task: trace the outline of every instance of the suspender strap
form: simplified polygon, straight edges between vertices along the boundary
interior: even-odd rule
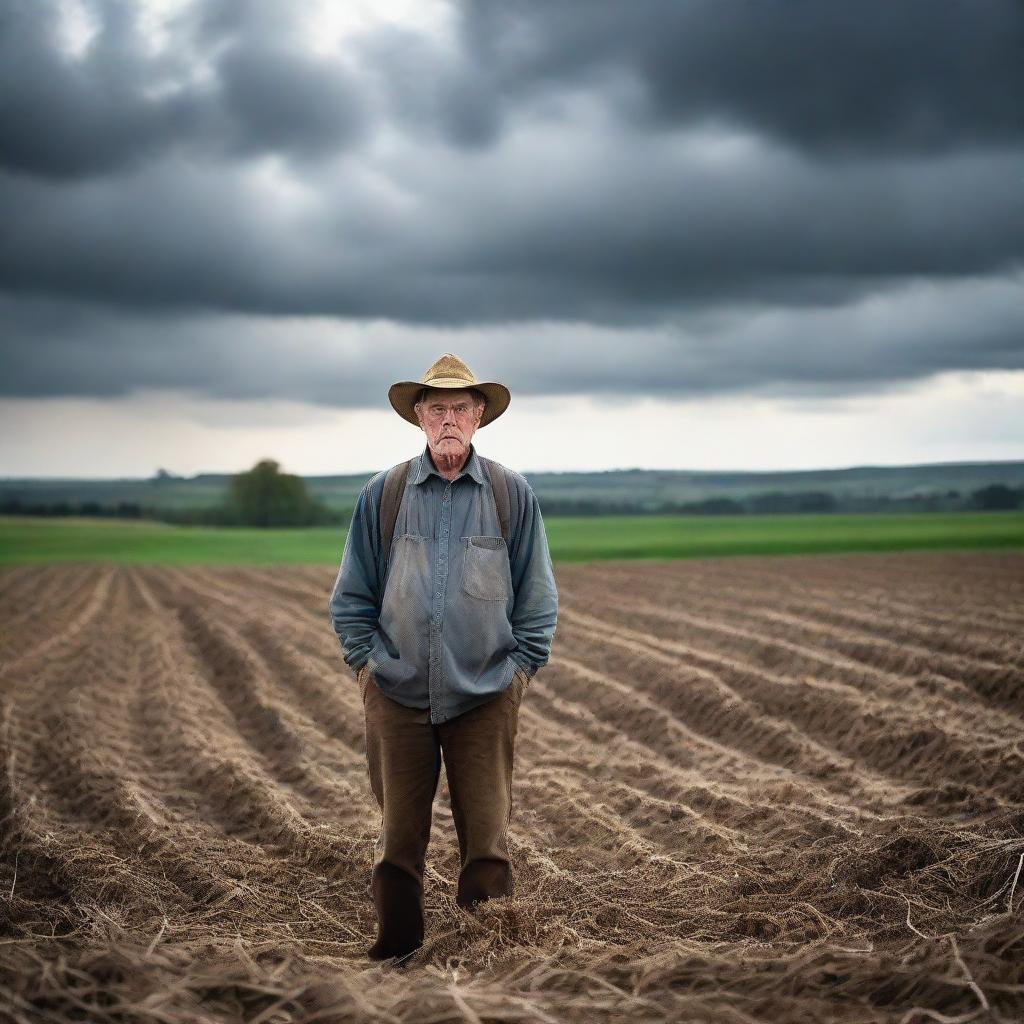
[[[510,497],[507,479],[503,468],[491,460],[480,456],[487,469],[491,484],[491,490],[502,535],[508,547],[510,536]]]
[[[380,509],[381,545],[380,555],[381,563],[379,578],[383,582],[386,578],[392,541],[402,496],[413,459],[390,468],[385,478]]]

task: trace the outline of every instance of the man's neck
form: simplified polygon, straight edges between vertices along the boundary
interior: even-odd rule
[[[441,476],[450,481],[454,480],[462,470],[470,458],[471,452],[471,447],[467,448],[460,456],[437,455],[428,447],[428,457]]]

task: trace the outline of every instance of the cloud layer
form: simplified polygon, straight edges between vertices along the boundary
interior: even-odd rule
[[[482,374],[501,376],[528,394],[574,393],[684,395],[739,391],[825,395],[881,389],[951,369],[1024,369],[1024,61],[1024,8],[1014,0],[748,3],[722,0],[460,4],[426,27],[383,21],[331,40],[313,37],[307,7],[263,0],[136,5],[114,0],[78,0],[87,30],[69,47],[66,2],[7,0],[0,19],[0,395],[112,396],[143,388],[178,388],[213,396],[360,405],[368,386],[421,372],[440,350],[455,348]]]

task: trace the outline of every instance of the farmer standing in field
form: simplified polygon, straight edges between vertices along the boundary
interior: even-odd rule
[[[511,816],[514,746],[521,698],[533,675],[548,661],[557,615],[557,591],[538,500],[524,476],[480,456],[471,442],[476,430],[495,420],[510,405],[509,389],[497,382],[478,382],[460,358],[446,352],[427,371],[422,380],[396,382],[387,393],[395,412],[424,431],[427,445],[420,454],[372,477],[359,494],[328,608],[347,663],[354,670],[364,704],[367,759],[371,788],[383,814],[370,883],[378,920],[378,937],[366,954],[373,959],[404,956],[423,944],[423,877],[435,795],[443,754],[461,857],[456,903],[469,911],[477,901],[512,894],[512,875],[507,836]]]

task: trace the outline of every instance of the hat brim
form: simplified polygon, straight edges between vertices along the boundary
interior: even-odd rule
[[[403,381],[393,384],[389,389],[388,396],[390,403],[396,412],[404,419],[418,427],[419,423],[414,407],[418,395],[423,388],[450,389],[465,389],[474,388],[482,392],[486,398],[486,405],[478,427],[483,427],[503,414],[509,406],[511,398],[510,392],[504,385],[497,382],[483,382],[468,384],[464,381],[453,379],[449,382],[439,379],[427,384],[416,381]]]

